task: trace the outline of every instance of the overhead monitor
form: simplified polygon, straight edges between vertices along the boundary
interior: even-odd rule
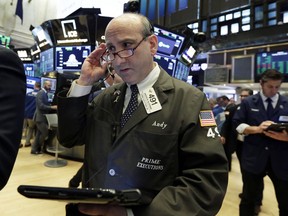
[[[54,71],[54,48],[50,48],[50,49],[44,51],[40,53],[40,74],[43,75],[49,72]]]
[[[60,72],[63,71],[80,71],[83,63],[86,58],[87,58],[91,51],[91,46],[86,45],[88,46],[74,46],[56,47],[55,50],[55,58],[56,70]]]
[[[26,76],[26,84],[27,88],[34,89],[34,86],[36,82],[42,83],[41,82],[41,78],[36,77]]]
[[[34,67],[35,66],[34,63],[23,63],[25,74],[27,76],[33,77],[35,76]]]
[[[11,37],[9,36],[1,35],[0,33],[0,45],[5,46],[3,47],[9,48],[10,43],[11,41]]]
[[[168,74],[172,76],[176,65],[176,59],[174,58],[172,58],[158,54],[157,54],[155,55],[154,56],[154,61],[156,61]]]
[[[16,48],[18,49],[14,49],[14,50],[17,54],[23,63],[24,62],[32,62],[32,57],[30,48]]]
[[[68,17],[63,19],[59,19],[51,20],[51,26],[52,28],[56,46],[60,46],[79,45],[84,45],[91,44],[90,34],[89,29],[88,16],[84,15],[78,15],[80,16]],[[95,25],[94,22],[93,25]]]
[[[266,52],[256,53],[255,60],[256,58],[255,66],[256,64],[255,71],[255,81],[258,82],[262,73],[268,69],[275,69],[284,74],[285,80],[283,81],[287,82],[288,80],[288,50],[282,50],[284,51],[280,51]]]
[[[35,60],[40,59],[40,53],[41,51],[37,44],[35,44],[30,47],[30,52],[32,57],[32,61],[37,61]]]
[[[180,59],[185,65],[189,66],[193,63],[197,56],[197,52],[195,48],[190,44],[189,46],[188,44],[180,55]]]
[[[42,26],[37,26],[32,30],[32,34],[36,43],[42,52],[43,50],[49,49],[53,47],[53,43],[49,34],[47,30],[46,32]]]
[[[190,68],[191,67],[189,67],[180,61],[177,61],[177,65],[174,72],[173,77],[174,77],[180,80],[187,82],[188,76],[189,76]]]
[[[180,50],[185,38],[184,35],[160,26],[158,25],[154,25],[154,32],[156,36],[157,34],[158,40],[158,48],[157,53],[168,56],[169,57],[176,58]]]

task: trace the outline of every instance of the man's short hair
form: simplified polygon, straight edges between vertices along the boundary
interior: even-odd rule
[[[283,81],[284,77],[283,74],[278,71],[279,70],[273,69],[268,69],[262,73],[260,79],[261,82],[263,83],[268,81],[269,80],[279,80]]]

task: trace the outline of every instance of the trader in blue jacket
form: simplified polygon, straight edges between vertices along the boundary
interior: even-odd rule
[[[249,97],[242,101],[240,107],[235,114],[233,119],[238,133],[245,135],[242,154],[243,195],[240,204],[240,216],[250,216],[254,215],[254,208],[257,197],[257,191],[261,185],[264,177],[268,175],[273,183],[278,203],[279,211],[279,216],[288,216],[288,147],[287,142],[274,139],[265,135],[265,131],[270,124],[275,123],[288,123],[288,99],[278,93],[283,80],[283,75],[275,69],[267,69],[262,75],[260,80],[261,90],[258,94]]]
[[[182,81],[173,78],[153,61],[153,57],[157,50],[158,44],[157,36],[153,34],[153,29],[147,18],[138,14],[127,13],[113,19],[107,26],[105,36],[107,44],[102,44],[90,54],[83,64],[79,79],[74,81],[69,92],[62,92],[58,99],[58,119],[59,139],[60,143],[67,147],[85,144],[84,170],[82,183],[82,187],[92,188],[97,187],[103,188],[126,189],[137,188],[142,190],[144,204],[127,208],[113,204],[103,205],[83,204],[78,206],[81,212],[89,215],[122,216],[130,215],[141,216],[178,216],[189,215],[207,216],[216,215],[220,208],[226,191],[228,172],[227,160],[217,132],[215,121],[205,94],[196,88]],[[104,74],[107,64],[111,64],[117,73],[125,83],[114,85],[106,89],[94,99],[90,106],[88,106],[89,93],[94,82],[98,81]],[[121,120],[122,116],[126,116],[126,107],[132,114],[125,124]],[[135,105],[130,107],[130,97]],[[131,108],[137,108],[133,113]]]

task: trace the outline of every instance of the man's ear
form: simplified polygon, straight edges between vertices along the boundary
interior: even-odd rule
[[[150,46],[151,54],[154,55],[155,55],[158,49],[158,39],[156,35],[151,35],[150,37],[149,35]]]

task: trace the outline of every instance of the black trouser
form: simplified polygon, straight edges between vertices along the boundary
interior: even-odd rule
[[[243,177],[242,165],[241,160],[243,146],[243,142],[239,140],[237,140],[236,149],[236,154],[239,162],[240,170],[240,171],[242,175],[242,182],[244,182]],[[261,183],[259,183],[259,185],[256,197],[257,197],[256,200],[256,204],[257,206],[261,206],[262,204],[263,195],[264,185],[264,178],[263,178]]]
[[[261,183],[266,175],[268,175],[273,183],[278,203],[279,212],[279,216],[288,216],[288,180],[282,180],[277,177],[271,168],[270,160],[268,161],[268,165],[265,171],[259,174],[254,174],[246,171],[242,168],[243,186],[243,193],[239,208],[240,212],[240,216],[254,216],[254,207],[256,203],[257,198],[257,194],[261,187]]]

